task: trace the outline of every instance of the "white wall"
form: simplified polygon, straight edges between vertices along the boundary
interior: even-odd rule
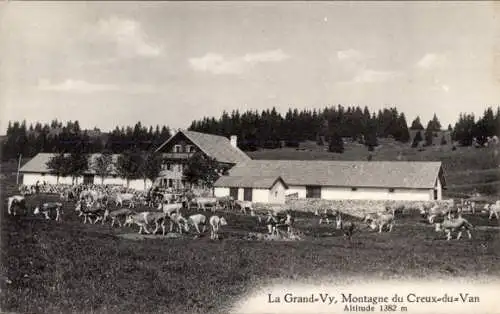
[[[435,187],[437,190],[437,200],[442,200],[442,186],[440,181],[438,177],[436,184],[436,187]],[[433,191],[430,192],[432,193],[431,197],[433,200]]]
[[[306,198],[306,190],[305,186],[289,186],[287,190],[285,191],[285,195],[289,195],[291,194],[298,193],[298,198]]]
[[[39,184],[43,184],[44,180],[48,184],[56,184],[58,183],[57,178],[57,176],[49,174],[42,175],[42,174],[27,173],[23,173],[23,178],[22,183],[25,185],[35,185],[38,180]],[[59,177],[59,184],[72,184],[73,182],[73,178],[69,176],[67,177]],[[82,182],[83,178],[79,177],[75,179],[75,182]]]
[[[359,188],[355,191],[352,191],[351,188],[337,187],[322,187],[322,198],[330,200],[341,199],[349,199],[386,200],[418,200],[422,201],[427,200],[432,200],[432,189],[395,189],[394,192],[389,192],[389,189],[385,188]]]
[[[39,174],[24,173],[22,183],[26,185],[35,185],[38,180],[42,185],[45,180],[48,184],[57,184],[57,176],[46,174],[45,175]],[[109,184],[126,186],[126,180],[118,177],[116,178],[108,177],[104,179],[104,184]],[[129,186],[131,188],[138,190],[144,190],[144,180],[140,179],[141,180],[131,180]],[[69,176],[67,177],[59,177],[59,184],[73,184],[73,178]],[[101,178],[95,175],[93,183],[97,185],[101,184]],[[77,184],[83,182],[83,177],[77,177],[74,183]],[[150,188],[152,184],[150,180],[146,180],[146,188]]]
[[[285,194],[286,190],[284,186],[281,181],[278,180],[274,186],[273,186],[269,192],[269,203],[276,204],[284,204],[285,202]]]
[[[230,194],[230,189],[225,187],[215,187],[214,190],[214,196],[217,197],[222,197],[229,196]]]
[[[268,189],[259,189],[255,188],[253,189],[252,190],[252,202],[268,203],[269,202],[269,198],[270,190]]]

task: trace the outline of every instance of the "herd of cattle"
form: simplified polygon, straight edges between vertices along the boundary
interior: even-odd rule
[[[111,222],[111,226],[126,226],[137,225],[140,233],[155,234],[161,230],[165,236],[167,223],[170,232],[187,233],[193,230],[198,236],[210,228],[210,239],[218,239],[220,228],[228,224],[226,218],[215,214],[216,209],[256,217],[255,223],[267,226],[268,236],[294,237],[299,232],[295,226],[295,213],[290,210],[279,212],[271,207],[264,212],[256,210],[251,202],[234,200],[230,197],[203,197],[190,191],[161,191],[157,189],[151,189],[146,192],[140,192],[115,186],[97,186],[76,185],[72,186],[54,185],[43,185],[42,189],[20,186],[20,194],[8,197],[8,215],[16,215],[19,208],[27,210],[26,199],[31,194],[44,193],[59,194],[62,201],[75,201],[75,209],[79,217],[83,217],[83,223]],[[457,240],[465,230],[471,239],[472,224],[462,217],[462,212],[468,211],[474,214],[476,210],[476,203],[462,200],[459,204],[440,205],[436,204],[420,205],[420,214],[425,217],[429,224],[434,224],[437,232],[445,231],[448,240],[452,239],[452,232],[458,232]],[[404,209],[388,206],[384,212],[367,213],[361,221],[343,218],[339,210],[325,209],[320,213],[316,211],[314,216],[319,217],[319,224],[335,222],[336,229],[341,231],[344,237],[351,239],[354,232],[361,229],[363,225],[379,232],[392,231],[397,211]],[[40,203],[32,212],[36,215],[42,214],[48,219],[62,220],[63,206],[61,202]],[[489,213],[489,221],[495,216],[499,221],[500,201],[492,204],[484,204],[483,209]],[[184,217],[182,212],[193,207],[200,212]],[[135,209],[138,204],[147,207],[151,210],[137,212]],[[201,212],[213,211],[209,218]],[[151,231],[147,228],[153,226],[155,230]]]

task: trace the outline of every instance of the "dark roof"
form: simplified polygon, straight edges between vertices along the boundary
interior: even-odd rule
[[[267,177],[262,177],[240,176],[222,176],[215,182],[214,187],[231,187],[254,188],[259,188],[268,189],[272,188],[277,181],[281,181],[286,188],[287,186],[284,180],[280,177],[273,176]]]
[[[203,152],[208,156],[214,158],[219,162],[230,163],[234,164],[252,159],[237,147],[232,146],[230,141],[228,138],[221,136],[203,133],[191,131],[179,131],[160,146],[156,151],[157,152],[161,150],[166,145],[179,133],[183,134],[199,148]]]
[[[418,162],[396,161],[327,161],[281,160],[252,160],[235,165],[229,172],[229,176],[234,177],[281,177],[287,185],[306,185],[356,187],[414,188],[433,188],[439,176],[444,187],[445,184],[444,177],[438,175],[442,174],[441,162]]]
[[[53,157],[57,155],[53,153],[39,153],[21,167],[20,172],[29,173],[51,173],[46,164]],[[89,170],[85,173],[91,174],[95,174],[93,167],[95,164],[97,157],[102,154],[97,153],[89,155]],[[115,163],[118,159],[119,154],[112,154],[113,163]],[[111,175],[116,174],[116,172],[113,165],[110,167],[112,168],[110,173]]]

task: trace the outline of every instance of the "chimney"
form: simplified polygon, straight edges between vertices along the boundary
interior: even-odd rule
[[[237,147],[237,136],[235,135],[231,135],[230,138],[230,142],[233,147]]]

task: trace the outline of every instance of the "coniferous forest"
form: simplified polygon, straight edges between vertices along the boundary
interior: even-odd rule
[[[191,122],[189,130],[226,136],[237,135],[239,147],[246,151],[252,151],[261,148],[297,147],[301,141],[315,141],[320,145],[326,145],[331,152],[343,153],[343,139],[347,138],[366,145],[369,151],[378,145],[377,138],[392,138],[397,141],[411,145],[409,129],[418,130],[418,140],[429,145],[429,139],[435,131],[450,130],[453,141],[462,146],[482,145],[493,135],[500,135],[500,107],[495,108],[489,107],[480,118],[468,113],[460,113],[455,125],[442,126],[436,115],[426,123],[418,117],[408,120],[404,113],[400,112],[395,108],[386,108],[373,113],[366,107],[344,107],[339,105],[325,108],[321,110],[303,110],[291,109],[283,116],[274,108],[262,111],[224,112],[219,118],[207,117]],[[7,132],[2,144],[2,160],[17,158],[21,153],[23,157],[32,157],[40,152],[58,153],[79,151],[86,153],[104,152],[119,153],[132,149],[150,151],[157,147],[172,135],[169,126],[144,126],[138,121],[134,126],[116,127],[112,132],[102,132],[98,129],[82,130],[78,121],[69,121],[65,123],[55,120],[48,123],[35,122],[29,124],[25,121],[9,121]]]

